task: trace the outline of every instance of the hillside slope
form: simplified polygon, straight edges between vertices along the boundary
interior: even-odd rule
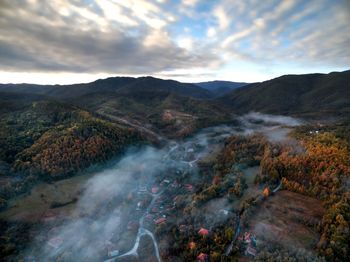
[[[120,152],[127,146],[142,139],[138,131],[125,125],[110,122],[96,115],[77,107],[52,100],[36,95],[27,95],[0,93],[0,103],[1,107],[0,116],[0,161],[14,172],[21,171],[22,174],[31,175],[35,177],[39,176],[45,180],[49,180],[69,175],[92,164],[105,160]],[[0,175],[9,175],[5,173]]]
[[[275,114],[295,114],[303,116],[318,116],[322,114],[334,116],[344,116],[350,114],[350,73],[346,72],[336,72],[328,74],[285,75],[268,81],[256,83],[235,90],[224,97],[219,98],[217,101],[225,104],[236,112],[241,113],[251,111],[256,111]]]
[[[211,100],[196,99],[191,97],[178,95],[174,93],[165,91],[151,91],[146,88],[137,92],[113,93],[97,93],[93,95],[85,95],[69,101],[69,102],[86,108],[106,117],[113,119],[123,119],[131,123],[139,126],[143,126],[155,132],[168,137],[182,137],[190,134],[201,128],[223,123],[231,122],[232,118],[230,112],[224,109]]]

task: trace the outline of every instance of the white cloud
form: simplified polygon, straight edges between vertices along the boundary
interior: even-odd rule
[[[209,27],[207,31],[207,36],[211,38],[215,36],[216,36],[217,33],[215,28],[213,27]]]
[[[183,37],[185,38],[180,38],[177,42],[179,46],[180,47],[190,51],[193,47],[193,40],[189,37]]]
[[[236,33],[228,37],[222,42],[221,46],[225,48],[236,41],[237,41],[245,37],[246,37],[253,32],[254,28],[252,27]]]
[[[188,6],[195,6],[197,4],[198,0],[182,0],[182,4]]]
[[[154,30],[146,36],[143,42],[144,46],[148,47],[148,48],[152,47],[167,46],[171,44],[171,42],[167,33],[160,30]]]
[[[214,11],[214,15],[215,15],[217,19],[219,24],[219,28],[222,30],[226,29],[229,25],[230,24],[230,20],[227,15],[223,7],[222,6],[218,6]]]

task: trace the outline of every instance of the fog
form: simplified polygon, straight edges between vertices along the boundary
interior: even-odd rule
[[[298,119],[286,116],[270,115],[264,114],[257,112],[251,112],[241,117],[241,119],[245,120],[262,121],[266,123],[270,123],[275,124],[289,126],[294,127],[292,126],[297,126],[303,123],[304,122]]]
[[[96,174],[86,182],[83,192],[69,218],[58,225],[47,225],[39,234],[43,236],[38,241],[34,241],[26,251],[25,256],[33,255],[43,261],[51,261],[58,258],[62,261],[98,261],[102,260],[117,261],[121,257],[131,255],[138,256],[139,241],[143,237],[150,237],[154,245],[152,255],[160,261],[157,241],[152,232],[152,222],[147,221],[147,217],[160,199],[166,199],[167,195],[162,193],[168,188],[174,185],[178,177],[184,177],[191,183],[201,179],[197,165],[198,160],[206,156],[214,145],[223,145],[225,138],[231,135],[248,135],[258,132],[267,136],[271,141],[278,142],[286,139],[289,131],[288,125],[293,127],[302,123],[301,121],[290,117],[265,115],[258,113],[251,113],[239,118],[240,126],[223,125],[205,129],[190,138],[180,141],[170,141],[161,149],[149,146],[136,150],[130,150],[115,164]],[[228,209],[228,203],[226,199],[217,199],[206,203],[204,210],[213,210],[218,214]],[[164,212],[160,211],[152,216],[154,220],[166,217]],[[117,251],[111,255],[106,251]],[[47,227],[51,227],[49,233]],[[42,241],[44,237],[46,241]]]

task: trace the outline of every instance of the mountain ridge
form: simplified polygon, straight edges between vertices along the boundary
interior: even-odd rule
[[[236,89],[222,97],[218,98],[217,101],[226,105],[232,110],[238,113],[242,113],[252,111],[259,111],[265,113],[279,114],[314,115],[319,115],[323,113],[337,116],[342,115],[348,115],[350,112],[350,74],[346,72],[334,72],[327,74],[323,74],[285,75],[259,83],[255,83]]]

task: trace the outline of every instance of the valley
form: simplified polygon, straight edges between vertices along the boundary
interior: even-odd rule
[[[226,0],[210,1],[188,0],[0,0],[0,262],[350,262],[350,0],[256,0],[238,1]]]
[[[322,111],[299,111],[299,106],[288,112],[283,111],[283,102],[274,101],[269,114],[249,111],[243,106],[238,110],[236,104],[227,100],[237,96],[241,98],[264,87],[249,84],[235,88],[232,93],[216,98],[197,86],[150,78],[112,78],[87,84],[69,86],[72,96],[66,96],[68,87],[19,86],[1,96],[1,174],[1,239],[0,252],[7,261],[233,261],[283,261],[289,259],[308,261],[339,261],[348,254],[349,224],[349,126],[346,109],[340,101],[337,115],[333,113],[334,102],[324,116]],[[149,90],[144,89],[146,85],[154,86]],[[22,95],[30,90],[35,93]],[[282,260],[271,260],[278,256]]]
[[[297,143],[288,134],[293,126],[301,124],[295,119],[255,114],[250,114],[240,118],[240,125],[220,126],[206,129],[182,141],[171,140],[161,148],[148,147],[132,150],[119,160],[114,161],[109,168],[82,176],[70,178],[51,184],[36,185],[27,196],[17,197],[0,217],[14,223],[29,223],[33,225],[28,234],[33,235],[35,241],[18,254],[19,257],[36,259],[45,261],[54,259],[94,261],[98,260],[113,261],[161,261],[194,260],[202,254],[212,261],[227,261],[242,256],[248,258],[264,256],[258,252],[266,245],[277,245],[274,241],[279,238],[284,244],[283,249],[289,250],[288,243],[306,253],[315,262],[316,256],[313,252],[319,236],[312,227],[303,224],[303,219],[312,220],[314,224],[321,220],[324,213],[323,209],[312,211],[315,199],[308,199],[299,194],[286,191],[277,192],[280,186],[267,183],[256,183],[257,175],[261,172],[256,157],[261,149],[252,149],[263,144],[288,144]],[[247,151],[237,151],[240,160],[231,167],[230,176],[220,167],[213,167],[224,150],[224,142],[228,137],[252,140],[252,148]],[[248,232],[258,239],[256,243],[248,248],[242,238]],[[295,236],[286,233],[283,224],[290,228],[292,222]],[[263,190],[269,187],[276,193],[266,196]],[[252,217],[247,215],[250,209],[257,209]],[[220,177],[215,169],[224,171]],[[251,150],[259,150],[251,156]],[[251,206],[252,201],[260,204]],[[280,204],[287,201],[289,206]],[[305,206],[306,201],[310,202],[310,206]]]

